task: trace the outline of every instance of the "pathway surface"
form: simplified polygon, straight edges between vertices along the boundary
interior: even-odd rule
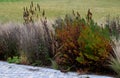
[[[77,73],[73,72],[63,73],[58,70],[51,69],[47,68],[37,67],[22,65],[12,64],[5,62],[0,61],[0,78],[88,78],[86,77],[93,78],[114,78],[112,77],[105,76],[93,75],[78,75]]]

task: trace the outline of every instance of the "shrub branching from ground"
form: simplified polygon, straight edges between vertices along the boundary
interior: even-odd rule
[[[81,15],[77,12],[76,14],[73,10],[73,14],[71,15],[66,15],[64,19],[60,19],[56,20],[55,29],[56,29],[55,32],[56,39],[58,46],[56,47],[55,58],[56,62],[59,66],[60,69],[64,69],[68,70],[70,68],[77,69],[77,70],[81,69],[89,71],[90,70],[92,71],[97,70],[93,68],[98,68],[98,70],[105,67],[107,65],[107,61],[109,57],[110,53],[112,50],[112,48],[110,44],[109,35],[108,31],[105,30],[107,29],[100,28],[92,19],[92,17],[89,18],[89,21],[84,19],[79,16]],[[90,11],[89,9],[88,13]],[[88,15],[87,17],[89,17]]]

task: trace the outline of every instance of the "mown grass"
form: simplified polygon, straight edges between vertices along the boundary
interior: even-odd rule
[[[39,3],[40,4],[42,9],[45,9],[47,17],[52,18],[58,17],[59,16],[63,16],[67,13],[71,12],[72,10],[73,9],[80,12],[81,16],[85,16],[88,9],[90,8],[94,16],[92,17],[96,20],[104,18],[106,15],[110,14],[112,16],[120,15],[120,0],[93,0],[87,1],[89,0],[34,0],[35,3]],[[23,7],[25,6],[29,6],[31,0],[0,0],[0,20],[3,21],[22,21],[22,17]]]

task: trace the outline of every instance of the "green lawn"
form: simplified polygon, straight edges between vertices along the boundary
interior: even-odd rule
[[[110,14],[111,16],[115,16],[119,15],[120,17],[120,0],[32,0],[36,3],[39,3],[41,7],[41,9],[45,9],[47,17],[51,18],[55,18],[56,17],[65,15],[67,13],[71,13],[72,9],[74,9],[74,10],[79,12],[81,15],[81,16],[85,17],[86,14],[88,9],[90,8],[93,14],[93,16],[95,20],[99,20],[106,16],[106,15]],[[31,0],[0,0],[0,20],[3,21],[20,21],[24,20],[22,18],[23,7],[25,6],[29,6]]]

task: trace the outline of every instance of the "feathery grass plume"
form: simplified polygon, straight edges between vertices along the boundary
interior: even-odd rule
[[[47,22],[49,23],[43,24],[40,19],[39,21],[38,21],[33,24],[26,25],[26,26],[22,24],[10,23],[5,24],[0,26],[0,56],[5,56],[2,58],[6,59],[10,57],[17,56],[21,57],[22,63],[28,64],[29,63],[34,63],[39,61],[43,64],[41,65],[46,65],[50,64],[48,59],[49,57],[49,55],[51,51],[48,49],[50,49],[49,45],[50,47],[50,41],[52,40],[48,39],[52,37],[48,36],[46,32],[53,32],[53,29],[51,24],[48,20]],[[25,60],[22,59],[25,58]],[[44,26],[45,25],[47,26]]]
[[[43,23],[44,35],[45,40],[47,47],[48,45],[49,51],[51,51],[53,52],[50,52],[50,54],[51,58],[52,57],[54,52],[53,53],[54,49],[53,51],[54,48],[54,42],[55,44],[54,35],[54,30],[50,25],[49,27],[49,23],[46,17],[42,18],[41,21],[42,25]]]
[[[44,18],[45,14],[45,10],[43,10],[42,15]]]
[[[18,48],[19,44],[18,46],[19,36],[19,34],[18,36],[19,32],[19,29],[17,24],[10,23],[4,24],[0,26],[1,27],[0,30],[1,34],[0,32],[0,43],[1,47],[0,45],[1,50],[0,48],[1,52],[3,52],[3,59],[5,59],[5,60],[9,57],[18,56],[19,54],[18,49],[19,51],[19,46]]]
[[[33,7],[34,3],[33,5],[33,1],[31,1],[31,7]]]
[[[34,22],[36,23],[30,25],[29,23],[29,26],[25,26],[21,27],[21,35],[20,33],[21,37],[21,44],[20,44],[23,51],[27,56],[29,60],[30,63],[31,61],[31,63],[39,60],[39,62],[40,60],[42,64],[43,62],[43,66],[45,64],[49,64],[46,62],[49,56],[49,45],[50,47],[49,40],[50,42],[48,35],[49,34],[45,32],[49,32],[49,28],[48,28],[47,24],[43,24],[41,21],[41,20],[37,22]]]
[[[86,18],[88,23],[92,20],[92,13],[89,8],[87,14]]]
[[[49,54],[48,55],[52,56],[54,52],[53,53],[54,49],[53,51],[54,47],[54,44],[55,40],[54,39],[54,35],[53,30],[49,29],[52,28],[49,24],[46,16],[45,15],[45,11],[44,9],[41,13],[40,10],[40,5],[38,4],[35,6],[33,6],[33,2],[31,2],[30,6],[30,10],[28,11],[29,15],[25,17],[24,18],[28,17],[27,18],[27,20],[23,19],[26,20],[24,22],[27,27],[28,30],[32,29],[31,28],[36,30],[34,31],[32,32],[36,32],[37,29],[34,28],[34,27],[36,23],[36,21],[39,21],[40,23],[41,26],[42,24],[42,28],[43,32],[42,30],[43,33],[44,41],[41,42],[43,42],[42,46],[43,44],[46,49],[47,47],[47,51],[50,51],[48,52]],[[26,11],[25,12],[26,14]]]
[[[112,44],[114,53],[115,54],[111,55],[110,61],[110,65],[109,66],[117,73],[118,77],[119,78],[120,76],[120,40],[113,39],[114,44]]]
[[[37,8],[35,6],[35,11],[37,11]]]
[[[27,8],[24,8],[23,14],[24,24],[27,24],[32,23],[32,24],[39,19],[41,18],[39,18],[41,13],[41,15],[43,15],[40,11],[40,5],[39,4],[35,5],[34,4],[32,0],[29,8],[25,7]],[[44,11],[44,15],[45,17],[45,13]]]
[[[37,4],[37,7],[40,12],[40,6],[41,5]]]
[[[23,51],[23,53],[24,51],[27,56],[30,62],[34,62],[35,58],[37,61],[39,58],[38,59],[39,55],[38,57],[39,53],[39,47],[40,45],[39,44],[43,45],[42,44],[42,43],[41,39],[42,40],[40,37],[42,37],[41,34],[40,32],[39,34],[40,28],[35,26],[36,27],[34,27],[30,25],[29,26],[25,26],[21,27],[21,34],[20,34],[21,36],[20,40],[21,38],[21,47]],[[40,40],[41,41],[41,42],[39,42]]]
[[[77,17],[81,18],[79,12],[77,12]]]
[[[26,23],[30,22],[29,21],[29,13],[26,6],[25,8],[24,6],[23,16],[25,24]]]
[[[75,13],[73,9],[72,12],[73,16],[75,16]]]

